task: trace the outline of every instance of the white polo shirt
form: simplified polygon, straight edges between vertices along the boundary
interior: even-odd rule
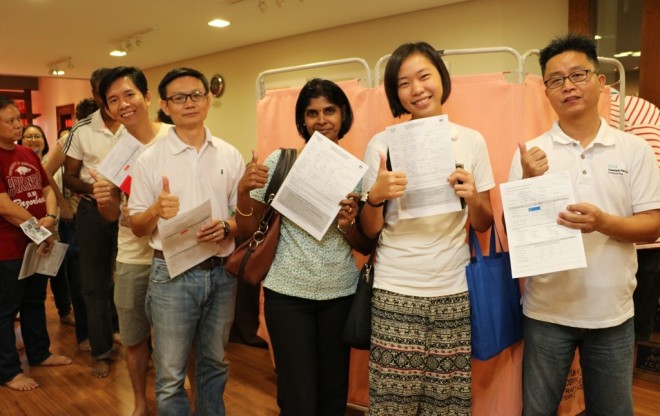
[[[569,171],[576,201],[590,203],[610,214],[625,217],[649,210],[660,209],[660,176],[655,158],[650,145],[641,138],[610,127],[605,120],[601,118],[601,125],[596,137],[585,149],[576,141],[567,136],[556,121],[550,131],[526,143],[528,149],[537,146],[545,152],[548,158],[549,172]],[[523,306],[525,315],[538,320],[579,328],[605,328],[619,325],[634,315],[632,295],[636,285],[635,275],[637,266],[634,244],[621,242],[598,232],[582,233],[587,261],[587,268],[570,270],[527,278],[524,287]],[[523,176],[518,149],[514,155],[508,180],[517,180]]]
[[[150,236],[140,237],[135,236],[128,225],[127,220],[122,214],[119,221],[118,234],[117,261],[125,264],[142,265],[150,265],[153,257],[153,251],[149,244]],[[167,137],[171,125],[163,123],[162,122],[160,128],[154,139],[145,146],[147,149],[151,147],[160,140]],[[121,192],[122,206],[126,201],[127,195]],[[124,135],[130,135],[129,131],[125,130]]]
[[[465,225],[468,217],[468,210],[414,219],[399,219],[399,205],[397,199],[388,201],[386,221],[378,248],[375,269],[374,287],[410,296],[430,297],[445,296],[467,291],[465,268],[469,261],[470,255],[466,239]],[[450,122],[450,130],[455,161],[464,165],[464,169],[472,173],[478,192],[488,191],[495,186],[485,140],[479,132]],[[365,152],[364,161],[371,167],[363,179],[362,188],[365,193],[362,199],[366,199],[366,193],[375,182],[380,161],[380,154],[387,154],[387,136],[384,131],[374,136],[369,143]]]
[[[162,188],[162,176],[169,178],[170,193],[179,197],[180,204],[179,213],[185,212],[210,199],[213,219],[226,220],[230,218],[229,209],[235,210],[236,204],[238,183],[245,170],[244,161],[238,150],[223,140],[212,136],[209,130],[205,128],[206,140],[199,152],[195,148],[184,143],[176,135],[175,128],[171,127],[166,138],[159,141],[143,153],[136,162],[131,185],[131,195],[128,206],[131,215],[147,210],[157,200]],[[236,248],[232,238],[219,242],[217,256],[227,256]],[[150,238],[150,244],[153,249],[163,250],[157,228]],[[160,219],[159,224],[166,220]]]
[[[83,162],[80,172],[80,179],[88,184],[94,182],[89,174],[89,169],[97,169],[100,164],[116,143],[121,135],[125,131],[125,127],[121,125],[114,134],[106,127],[99,109],[88,117],[82,120],[75,125],[69,134],[63,147],[63,151],[66,155]]]

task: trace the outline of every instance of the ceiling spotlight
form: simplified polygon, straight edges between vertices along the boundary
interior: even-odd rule
[[[115,57],[122,57],[127,55],[127,52],[132,51],[133,46],[140,47],[142,43],[141,36],[154,30],[153,28],[147,28],[140,31],[132,33],[122,38],[112,41],[115,47],[109,54]]]
[[[65,72],[57,67],[52,67],[49,69],[49,73],[50,75],[61,76],[65,74]]]
[[[215,19],[207,23],[210,26],[220,28],[226,27],[230,25],[230,22],[222,19]]]
[[[126,50],[122,47],[120,47],[110,52],[110,56],[117,57],[122,57],[127,55],[127,54]]]
[[[60,69],[61,66],[65,65],[70,69],[74,67],[71,57],[67,57],[54,62],[46,64],[48,65],[48,74],[50,75],[61,76],[65,74],[64,70]]]

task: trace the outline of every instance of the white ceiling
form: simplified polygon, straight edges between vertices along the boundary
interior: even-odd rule
[[[137,66],[144,69],[260,42],[459,2],[467,0],[284,0],[280,7],[276,0],[1,0],[0,25],[3,37],[0,47],[0,75],[48,76],[49,64],[71,56],[72,69],[66,62],[58,65],[66,72],[65,78],[87,78],[95,68],[123,65]],[[118,40],[149,29],[149,33],[140,36],[141,46],[133,48],[125,57],[119,58],[108,56]],[[231,21],[231,26],[219,29],[208,26],[207,22],[216,17]],[[258,1],[264,1],[267,6],[265,13],[259,10]]]

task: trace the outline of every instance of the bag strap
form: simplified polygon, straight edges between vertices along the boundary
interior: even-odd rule
[[[483,261],[483,256],[479,241],[475,231],[470,223],[469,230],[469,247],[471,257],[474,250],[477,261]]]
[[[294,148],[280,148],[280,157],[278,161],[264,196],[264,201],[269,205],[281,186],[288,173],[295,162],[297,155],[297,150]]]
[[[499,235],[497,231],[497,228],[494,221],[491,227],[490,245],[489,250],[489,257],[493,257],[499,253],[504,252],[504,249]],[[500,251],[498,253],[497,249],[496,240],[499,244]]]

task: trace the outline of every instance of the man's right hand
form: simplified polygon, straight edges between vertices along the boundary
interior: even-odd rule
[[[180,204],[179,199],[176,195],[171,194],[169,186],[169,179],[164,175],[162,179],[163,183],[163,187],[161,193],[160,193],[156,202],[156,206],[157,212],[159,217],[163,219],[170,219],[178,214]]]
[[[545,152],[536,146],[528,151],[525,143],[520,143],[519,141],[518,145],[520,152],[520,157],[522,169],[522,178],[524,179],[543,175],[549,169],[548,160]]]
[[[111,201],[111,195],[112,197],[111,188],[114,186],[108,181],[99,177],[98,173],[90,169],[89,173],[94,182],[92,185],[93,187],[93,195],[99,207],[105,207],[109,205]]]

